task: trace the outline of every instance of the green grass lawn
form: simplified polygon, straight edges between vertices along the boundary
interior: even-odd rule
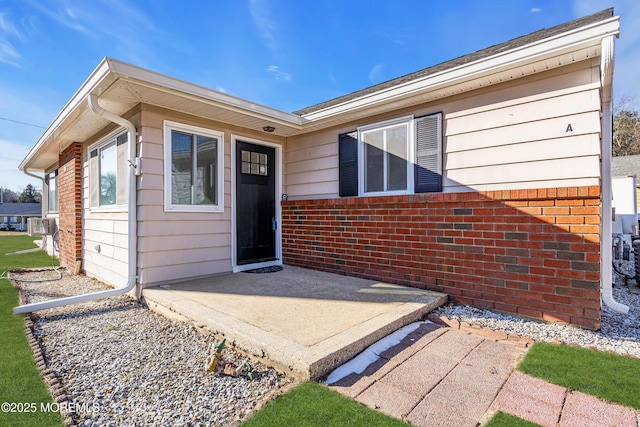
[[[25,332],[24,315],[13,315],[12,309],[19,304],[16,290],[6,278],[0,278],[0,347],[0,403],[10,403],[9,410],[31,410],[35,408],[35,412],[5,412],[6,404],[0,412],[0,426],[62,426],[61,416],[56,412],[40,412],[40,405],[54,402],[51,397],[36,366],[32,351],[27,342]],[[47,266],[51,266],[51,258],[44,251],[16,256],[8,256],[4,254],[36,247],[33,243],[34,238],[23,235],[0,236],[0,274],[9,269]]]
[[[307,382],[300,385],[269,403],[261,410],[242,425],[244,427],[279,427],[283,426],[316,427],[334,426],[349,427],[365,426],[370,427],[406,427],[408,424],[366,407],[331,390],[325,386],[314,382]]]
[[[538,424],[530,422],[521,418],[502,412],[498,411],[483,427],[540,427]]]
[[[542,343],[535,343],[517,369],[525,373],[565,387],[598,397],[612,402],[640,409],[640,360],[583,348]]]

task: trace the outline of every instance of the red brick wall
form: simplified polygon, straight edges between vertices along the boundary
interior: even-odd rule
[[[308,267],[326,271],[445,292],[456,302],[534,317],[571,323],[598,330],[600,322],[600,189],[594,186],[510,191],[495,191],[474,193],[428,194],[293,201],[283,202],[283,257],[286,264]]]
[[[59,233],[58,238],[61,264],[74,271],[77,260],[81,260],[82,254],[82,198],[82,171],[81,144],[77,142],[72,144],[59,155],[58,182],[58,206],[59,216],[58,229]]]

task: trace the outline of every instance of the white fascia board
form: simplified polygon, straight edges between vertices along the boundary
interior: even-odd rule
[[[251,113],[258,118],[271,119],[288,126],[292,126],[299,129],[306,120],[297,115],[285,112],[220,92],[144,69],[112,59],[107,58],[111,70],[120,78],[142,86],[177,94],[181,96],[190,95],[196,99],[209,101],[222,106],[228,109],[237,111],[246,114]]]
[[[86,97],[90,93],[103,82],[110,72],[109,65],[105,57],[92,73],[59,113],[43,134],[22,161],[18,167],[19,170],[24,171],[31,159],[44,147],[53,140],[63,122],[84,102]]]
[[[602,38],[606,36],[619,34],[619,17],[614,17],[607,20],[586,26],[504,52],[402,84],[388,88],[317,111],[301,116],[310,121],[314,122],[387,102],[411,95],[452,85],[462,81],[480,77],[507,69],[516,69],[533,61],[574,49],[578,47],[599,46]]]

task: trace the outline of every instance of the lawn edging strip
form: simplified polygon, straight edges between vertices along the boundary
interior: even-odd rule
[[[28,344],[32,350],[36,364],[53,400],[60,410],[60,414],[65,425],[69,427],[75,426],[71,413],[65,409],[70,407],[70,402],[61,383],[53,370],[47,367],[46,361],[42,347],[40,342],[35,335],[34,323],[38,317],[31,313],[25,316],[25,332]],[[34,268],[32,269],[23,269],[9,270],[7,278],[11,283],[18,293],[19,302],[21,305],[29,303],[24,290],[8,275],[11,273],[21,272],[48,271],[53,268]]]

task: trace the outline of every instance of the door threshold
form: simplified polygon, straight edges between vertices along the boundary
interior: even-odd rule
[[[278,259],[270,261],[247,264],[238,265],[234,266],[232,270],[234,273],[249,270],[260,268],[273,266],[278,265],[282,265],[282,260]]]

